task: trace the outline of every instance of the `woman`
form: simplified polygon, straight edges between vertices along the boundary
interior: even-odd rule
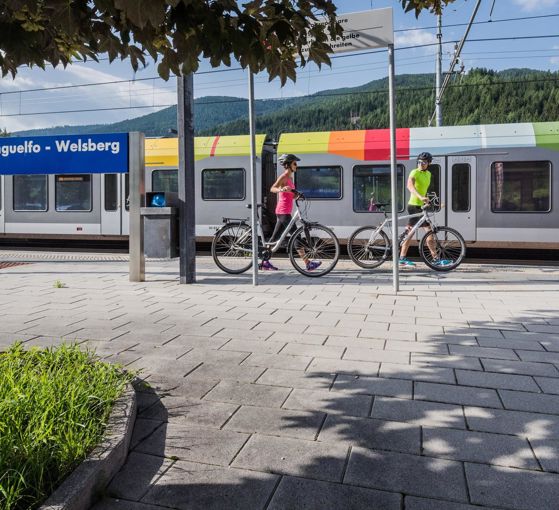
[[[275,242],[291,221],[291,216],[295,194],[295,185],[293,181],[293,176],[297,170],[297,163],[301,159],[292,154],[283,154],[278,158],[278,162],[284,167],[284,171],[272,186],[269,191],[279,194],[275,211],[276,215],[276,224],[272,235],[270,239],[270,243]],[[300,254],[306,264],[306,269],[312,271],[320,266],[322,262],[308,260],[301,252]],[[278,270],[269,260],[261,262],[260,268],[264,270]],[[292,233],[297,229],[294,224],[290,232]]]

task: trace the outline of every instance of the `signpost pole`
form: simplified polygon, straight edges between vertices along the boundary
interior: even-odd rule
[[[257,198],[256,159],[255,124],[254,93],[254,75],[249,68],[249,78],[248,82],[249,98],[249,115],[250,137],[250,174],[251,196],[251,218],[252,240],[252,262],[253,266],[252,277],[253,286],[258,286],[258,241],[257,218],[258,213]]]
[[[389,105],[390,127],[390,148],[391,170],[391,206],[392,228],[392,238],[393,278],[393,289],[396,294],[399,290],[399,251],[398,228],[398,205],[397,182],[396,159],[396,129],[395,108],[394,85],[394,78],[395,72],[394,67],[394,45],[389,43],[388,48],[389,72]]]
[[[145,152],[144,133],[132,132],[129,135],[129,231],[129,281],[134,282],[140,282],[145,280],[144,230],[143,225],[143,218],[140,213],[143,199],[145,195]]]
[[[178,95],[178,116],[177,121],[178,129],[179,151],[178,189],[179,205],[179,230],[180,284],[195,283],[196,279],[195,213],[195,168],[193,111],[194,107],[193,94],[193,73],[183,76],[179,76],[177,89]]]

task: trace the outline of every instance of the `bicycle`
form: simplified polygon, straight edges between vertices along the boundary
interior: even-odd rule
[[[332,271],[338,262],[340,250],[339,241],[332,230],[316,222],[308,221],[306,215],[309,206],[303,194],[293,190],[296,195],[295,204],[297,208],[288,225],[276,242],[266,241],[261,225],[260,218],[256,219],[259,241],[259,258],[264,261],[269,260],[272,254],[278,251],[288,235],[298,221],[302,224],[292,233],[287,246],[287,250],[291,264],[300,273],[309,277],[317,277],[325,275]],[[224,226],[219,229],[213,238],[211,252],[215,263],[223,271],[230,274],[242,274],[252,267],[252,230],[247,219],[223,218]],[[309,260],[321,262],[320,266],[312,271],[307,269],[307,264]],[[299,202],[304,202],[307,206],[302,210]],[[256,204],[259,209],[262,204]]]
[[[439,198],[434,194],[428,194],[429,203],[421,207],[424,212],[410,215],[399,216],[398,219],[406,219],[414,217],[420,217],[419,221],[414,225],[412,229],[403,233],[399,237],[399,247],[405,241],[412,238],[421,226],[430,226],[431,230],[424,235],[419,244],[419,252],[420,256],[427,266],[436,271],[449,271],[457,268],[462,262],[466,253],[466,246],[462,235],[454,229],[444,226],[437,226],[432,219],[433,215],[430,210],[440,206]],[[370,269],[378,267],[392,256],[392,247],[391,242],[384,229],[391,225],[392,221],[388,216],[384,208],[388,203],[376,204],[384,215],[384,221],[378,226],[367,226],[357,229],[350,237],[348,241],[348,254],[354,263],[363,268]],[[448,261],[445,265],[441,264],[441,260]]]

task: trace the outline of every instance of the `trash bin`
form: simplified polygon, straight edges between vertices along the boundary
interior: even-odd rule
[[[178,252],[177,248],[178,240],[177,236],[178,230],[178,208],[171,205],[175,203],[174,198],[163,192],[146,193],[146,203],[150,206],[141,208],[140,212],[144,222],[144,252],[146,257],[153,258],[173,258],[178,256]]]

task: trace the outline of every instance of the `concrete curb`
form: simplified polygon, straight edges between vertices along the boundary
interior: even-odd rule
[[[122,396],[117,400],[110,416],[102,443],[96,447],[88,457],[73,471],[55,491],[39,508],[39,510],[84,510],[90,508],[110,481],[123,465],[127,457],[136,416],[136,396],[135,391],[131,384],[128,384]]]

